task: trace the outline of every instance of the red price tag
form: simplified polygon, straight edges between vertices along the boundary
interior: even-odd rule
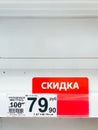
[[[89,114],[89,93],[88,78],[84,77],[36,77],[32,79],[32,93],[48,93],[57,94],[57,114],[58,116],[62,116],[81,117],[87,117]]]

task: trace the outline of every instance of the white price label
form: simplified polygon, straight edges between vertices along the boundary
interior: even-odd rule
[[[33,95],[27,95],[26,98],[25,108],[26,106],[25,110],[26,116],[31,117],[56,117],[57,115],[57,96],[55,95],[48,94],[50,95],[44,94],[45,95],[41,94],[35,94]]]
[[[10,117],[56,117],[57,115],[57,95],[55,94],[37,94],[25,95],[19,94],[21,95],[17,94],[19,95],[15,94],[9,94],[11,95],[7,95],[7,105],[8,103],[7,107],[8,105],[7,109],[8,107],[7,112],[7,116]]]
[[[13,95],[15,94],[11,95],[13,94],[7,96],[8,104],[8,111],[7,111],[9,118],[10,116],[14,117],[21,116],[19,117],[24,117],[25,115],[25,108],[24,110],[25,104],[25,95]]]
[[[74,102],[75,97],[73,94],[71,99],[70,97],[71,95],[60,95],[62,96],[55,94],[27,94],[29,95],[21,94],[11,94],[1,93],[0,96],[0,117],[62,117],[67,116],[73,117],[78,116],[73,113],[71,116],[69,104]],[[88,100],[89,106],[88,113],[86,113],[86,117],[98,117],[98,115],[97,108],[98,108],[96,104],[98,104],[98,94],[96,93],[92,93],[94,94],[89,94],[89,102]],[[83,98],[83,102],[86,101],[84,96]],[[80,96],[78,100],[78,101],[80,100],[81,102]],[[67,110],[68,114],[65,114]],[[67,108],[68,109],[64,109],[66,106]],[[72,113],[73,111],[75,109],[72,109]],[[78,118],[80,116],[79,114]],[[85,116],[83,115],[82,115],[83,117]],[[76,100],[77,102],[77,97]],[[65,97],[67,96],[67,98]],[[64,108],[62,107],[64,106]],[[76,106],[76,103],[75,104]]]

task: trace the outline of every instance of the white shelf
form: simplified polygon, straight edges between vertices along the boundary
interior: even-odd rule
[[[39,1],[34,0],[24,1],[14,0],[8,1],[10,0],[5,1],[1,0],[0,3],[0,16],[21,16],[26,17],[24,16],[37,17],[97,17],[98,15],[98,1],[96,0],[85,0],[87,1],[81,0],[81,1],[73,0],[67,1],[69,0],[61,0],[63,1],[57,0],[52,0],[54,1],[46,0],[47,1],[43,0],[44,1],[40,0]]]
[[[57,59],[52,58],[52,59],[47,58],[45,59],[27,59],[29,58],[25,59],[24,58],[22,59],[0,59],[0,68],[1,70],[12,69],[21,69],[23,70],[28,69],[32,70],[33,69],[61,69],[59,70],[66,69],[98,69],[98,61],[97,57],[96,59],[80,59],[82,58],[78,59],[72,59],[74,58],[70,59],[72,58],[66,59],[67,58],[63,59],[64,58],[59,59],[55,58]]]
[[[77,101],[77,100],[81,102],[81,107],[87,110],[88,110],[86,106],[80,101],[88,101],[88,99],[85,97],[89,96],[89,109],[89,113],[87,117],[98,117],[98,87],[95,86],[98,86],[98,69],[93,69],[95,70],[89,69],[79,69],[81,70],[73,69],[52,69],[43,69],[25,70],[19,69],[15,70],[9,70],[5,69],[7,70],[0,70],[0,86],[3,86],[1,87],[0,88],[0,107],[0,113],[1,117],[10,117],[7,112],[8,112],[8,108],[9,104],[7,98],[8,100],[8,95],[13,97],[14,96],[22,96],[35,94],[31,91],[35,89],[34,81],[33,83],[32,80],[32,79],[38,77],[39,77],[45,80],[44,77],[47,77],[47,83],[49,80],[48,81],[49,76],[51,79],[58,77],[58,78],[62,77],[62,79],[68,77],[72,78],[70,80],[71,82],[73,76],[73,78],[77,77],[81,78],[83,77],[87,77],[88,79],[88,84],[86,81],[86,86],[81,83],[83,89],[80,88],[80,93],[82,89],[84,93],[85,92],[85,88],[88,88],[89,92],[82,94],[77,93],[77,98],[74,97],[74,94],[72,94],[73,101]],[[64,101],[69,100],[70,103],[71,98],[68,98],[66,94],[68,94],[70,95],[68,91],[65,91],[65,96],[63,95],[65,97],[61,98],[60,99]],[[37,86],[36,84],[37,89],[36,87],[38,94],[41,90],[37,88],[39,88],[39,81],[41,85],[41,83],[38,78],[37,82],[38,84]],[[21,117],[27,118],[28,117],[34,117],[34,116],[26,114],[25,116],[21,115],[20,116]],[[64,114],[66,115],[58,115],[58,117],[68,117],[68,115]],[[77,117],[84,117],[87,115],[77,115]],[[69,116],[72,117],[73,117],[70,112]],[[60,93],[64,92],[64,90],[63,90],[58,93]],[[29,104],[26,104],[27,107],[29,107]],[[45,93],[42,92],[44,96],[45,96]],[[82,81],[84,82],[83,78]],[[51,83],[53,80],[51,81],[50,79]],[[15,117],[14,114],[13,116]],[[19,118],[19,115],[17,115],[18,116]],[[5,112],[4,110],[5,108]],[[79,110],[78,108],[77,110]],[[55,83],[55,80],[54,81]],[[66,112],[66,109],[65,110]]]

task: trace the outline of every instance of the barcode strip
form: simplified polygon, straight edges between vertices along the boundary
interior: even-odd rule
[[[18,113],[16,114],[20,114],[24,113],[24,109],[9,109],[9,113],[13,114]]]

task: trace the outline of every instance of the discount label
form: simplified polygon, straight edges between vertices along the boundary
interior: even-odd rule
[[[4,94],[0,95],[0,117],[65,117],[63,116],[70,117],[88,117],[89,115],[89,108],[89,104],[88,95],[86,94],[58,94],[60,95],[54,94],[26,94],[28,95],[22,94]]]

